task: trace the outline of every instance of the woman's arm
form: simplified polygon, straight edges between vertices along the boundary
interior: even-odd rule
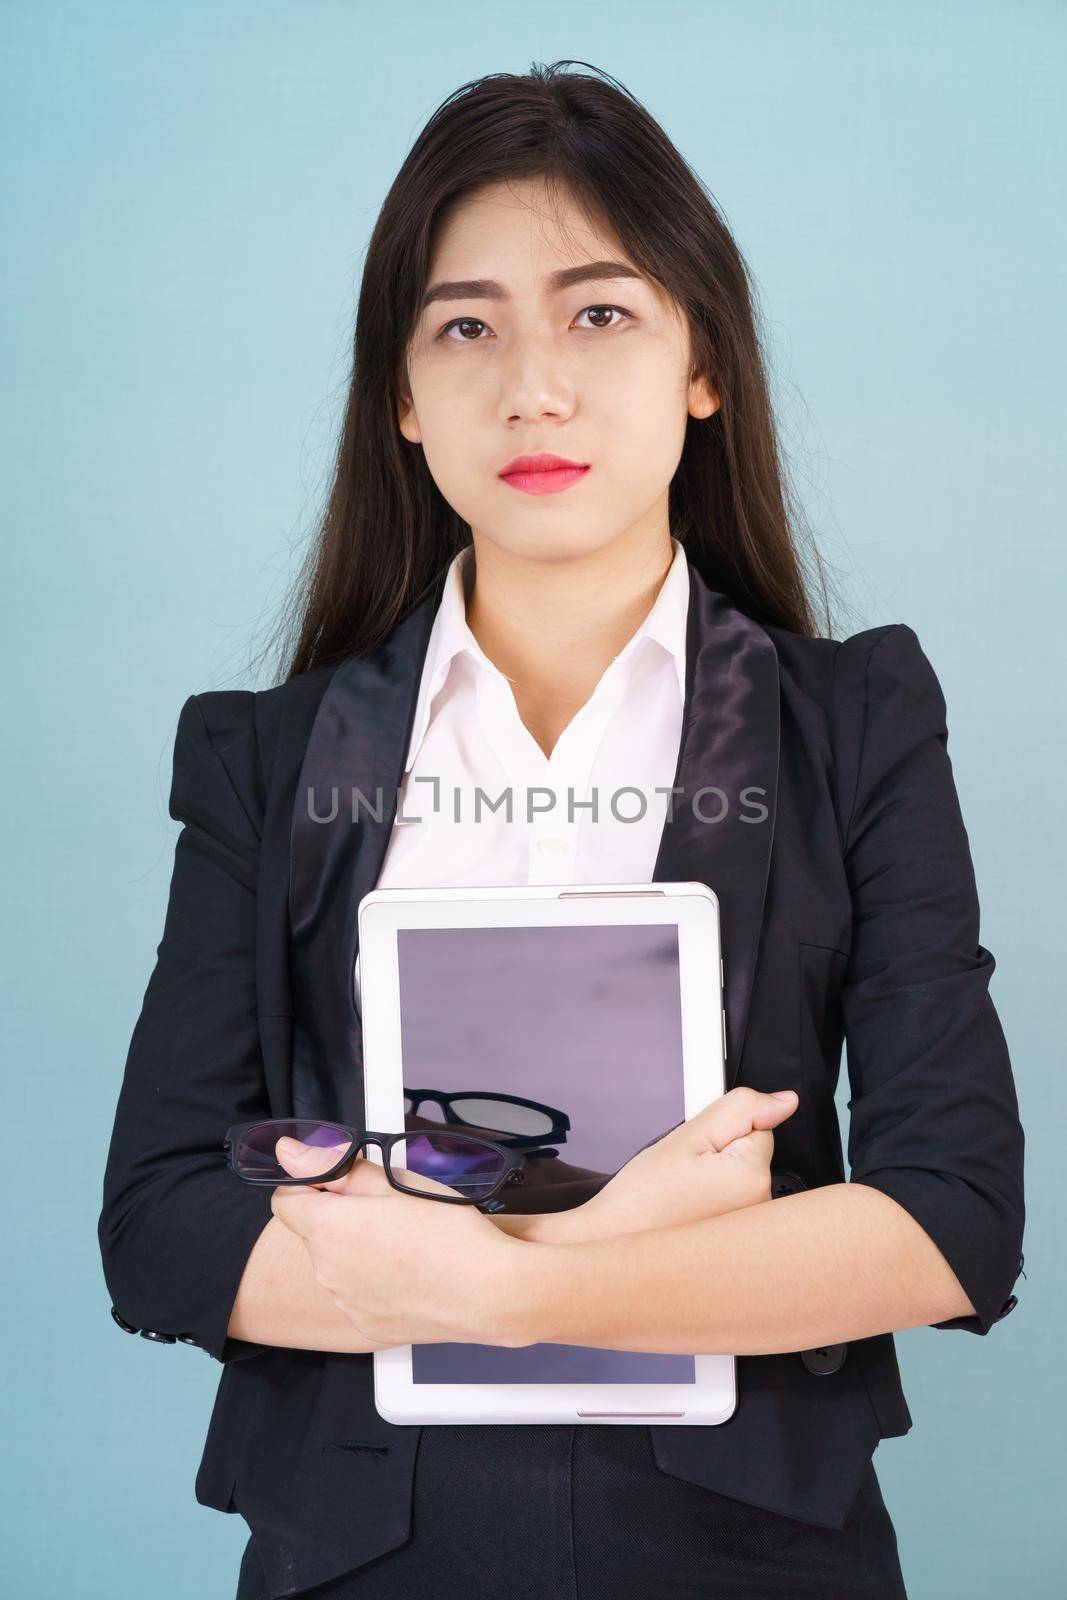
[[[252,1356],[274,1346],[364,1354],[388,1343],[363,1336],[316,1277],[300,1238],[271,1213],[272,1190],[242,1183],[227,1169],[221,1135],[230,1122],[270,1115],[258,1033],[255,949],[259,836],[255,818],[255,734],[250,693],[190,697],[182,708],[175,743],[170,811],[185,826],[178,838],[164,931],[127,1057],[108,1158],[98,1230],[105,1278],[117,1310],[126,1321],[164,1333],[187,1335],[222,1363]],[[568,1240],[621,1230],[620,1185],[613,1182],[611,1206],[599,1195],[596,1222],[589,1207],[555,1215],[508,1219],[531,1236]],[[705,1189],[684,1181],[670,1204],[697,1204],[707,1212],[743,1200],[735,1184],[719,1183],[714,1204]],[[347,1284],[355,1306],[363,1297],[362,1275],[375,1271],[374,1251],[354,1248],[347,1263]],[[227,733],[216,749],[207,719],[217,711]],[[761,1111],[760,1125],[767,1129],[793,1108]],[[663,1161],[667,1141],[663,1141],[639,1159]],[[670,1210],[671,1221],[686,1214],[684,1208]]]
[[[706,1219],[771,1199],[774,1130],[795,1113],[799,1099],[792,1089],[768,1094],[742,1085],[717,1098],[685,1121],[640,1149],[589,1200],[568,1210],[533,1214],[496,1213],[491,1219],[505,1234],[531,1242],[568,1244],[663,1228]]]
[[[1013,1304],[1010,1295],[1022,1266],[1024,1218],[1024,1141],[1009,1051],[989,989],[996,961],[980,941],[980,909],[972,858],[949,757],[945,701],[936,675],[913,630],[900,624],[860,634],[840,645],[836,660],[835,722],[845,791],[842,807],[845,864],[853,902],[853,939],[841,997],[851,1092],[848,1152],[852,1181],[880,1190],[905,1210],[936,1244],[961,1284],[975,1314],[933,1323],[985,1335]]]
[[[546,1246],[514,1275],[512,1336],[658,1350],[752,1353],[797,1349],[925,1324],[985,1334],[1014,1304],[1009,1294],[1022,1265],[1024,1139],[1005,1039],[988,990],[994,959],[979,942],[979,907],[970,852],[948,755],[944,700],[935,674],[911,629],[901,625],[860,634],[839,648],[835,706],[842,780],[845,863],[853,899],[853,943],[841,997],[852,1095],[849,1149],[851,1180],[647,1237],[594,1241],[568,1249]]]
[[[242,1275],[229,1321],[228,1333],[231,1338],[261,1345],[346,1353],[365,1353],[386,1347],[362,1337],[350,1319],[340,1310],[333,1296],[315,1277],[310,1257],[301,1239],[273,1215],[254,1245]]]
[[[230,1122],[270,1116],[258,1029],[256,991],[256,895],[259,847],[254,798],[256,755],[251,692],[191,696],[181,710],[175,742],[169,813],[184,824],[176,846],[164,932],[127,1055],[105,1172],[98,1234],[105,1280],[118,1314],[136,1327],[188,1336],[222,1363],[255,1355],[277,1342],[304,1348],[359,1350],[368,1348],[311,1278],[306,1253],[271,1215],[271,1190],[242,1183],[228,1169],[221,1139]],[[205,715],[217,707],[227,724],[224,754],[214,748]]]
[[[502,1278],[500,1343],[517,1346],[543,1341],[647,1352],[761,1354],[801,1350],[974,1313],[951,1269],[929,1237],[894,1200],[857,1182],[825,1186],[682,1226],[572,1244],[532,1244],[513,1257]]]

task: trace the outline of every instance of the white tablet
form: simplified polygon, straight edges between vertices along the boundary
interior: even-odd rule
[[[559,1209],[597,1190],[642,1146],[697,1112],[724,1091],[724,1027],[718,905],[715,893],[699,882],[678,883],[373,890],[359,902],[359,937],[367,1126],[391,1132],[425,1126],[426,1117],[493,1137],[494,1129],[521,1148],[525,1179],[498,1192],[505,1206],[529,1211]],[[732,1416],[736,1403],[734,1356],[619,1351],[551,1343],[509,1348],[462,1342],[394,1347],[374,1354],[376,1409],[390,1423],[597,1423],[718,1424]]]

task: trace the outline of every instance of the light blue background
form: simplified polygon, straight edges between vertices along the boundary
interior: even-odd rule
[[[25,1600],[66,1596],[180,1600],[233,1593],[245,1525],[197,1506],[192,1485],[219,1370],[198,1351],[124,1337],[110,1319],[95,1237],[104,1156],[126,1051],[160,935],[175,834],[166,806],[176,714],[189,692],[275,682],[261,651],[322,502],[345,384],[361,255],[383,195],[416,132],[442,97],[473,76],[571,56],[613,71],[657,114],[721,205],[760,283],[785,444],[799,491],[850,606],[835,633],[901,620],[914,626],[940,676],[983,905],[982,938],[999,960],[992,987],[1013,1051],[1028,1138],[1029,1223],[1020,1308],[987,1338],[921,1329],[898,1339],[915,1429],[877,1452],[913,1600],[1063,1595],[1064,1062],[1063,1058],[1064,342],[1064,7],[1059,4],[587,4],[541,0],[529,22],[501,4],[8,3],[0,11],[4,285],[5,814],[8,1145],[3,1588]]]

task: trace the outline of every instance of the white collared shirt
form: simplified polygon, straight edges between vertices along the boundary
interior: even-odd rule
[[[426,651],[397,811],[377,887],[412,887],[571,883],[648,883],[652,877],[677,766],[684,706],[689,577],[685,548],[673,537],[674,558],[646,620],[604,671],[592,694],[561,733],[548,757],[520,718],[508,678],[484,655],[467,623],[464,578],[474,547],[468,544],[450,564]],[[354,971],[357,1000],[360,996],[358,955]]]

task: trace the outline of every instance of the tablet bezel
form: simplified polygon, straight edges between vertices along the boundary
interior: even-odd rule
[[[609,923],[671,925],[678,927],[684,1106],[687,1119],[725,1091],[725,1033],[718,898],[709,887],[696,881],[647,885],[590,884],[372,889],[358,908],[366,1125],[387,1130],[404,1126],[397,933],[401,928],[575,926]],[[694,1383],[605,1384],[559,1383],[414,1384],[412,1380],[412,1346],[407,1344],[374,1353],[375,1403],[380,1416],[395,1424],[474,1423],[597,1423],[720,1424],[736,1409],[736,1362],[732,1354],[696,1355]],[[381,1161],[381,1153],[371,1147],[369,1158]]]

